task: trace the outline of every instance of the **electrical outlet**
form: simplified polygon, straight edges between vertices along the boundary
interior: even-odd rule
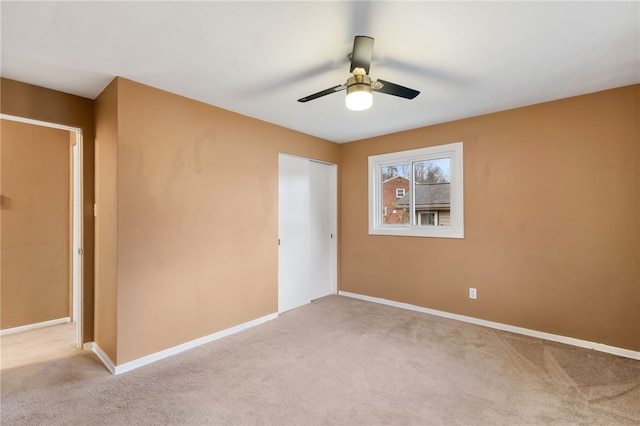
[[[475,288],[469,288],[469,298],[472,299],[477,299],[477,289]]]

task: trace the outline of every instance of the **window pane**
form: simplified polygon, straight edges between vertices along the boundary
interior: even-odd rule
[[[451,167],[449,158],[443,158],[412,163],[414,176],[413,189],[415,196],[415,209],[413,217],[413,224],[420,226],[450,226],[450,171]]]
[[[464,238],[463,159],[463,142],[454,143],[368,156],[369,186],[369,235],[382,235],[451,238]]]
[[[380,170],[382,194],[382,224],[408,224],[410,219],[409,214],[409,208],[410,164],[402,164],[401,165],[383,166]]]

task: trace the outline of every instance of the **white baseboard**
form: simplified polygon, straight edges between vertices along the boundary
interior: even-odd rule
[[[87,343],[84,347],[93,351],[105,365],[110,372],[115,375],[121,374],[168,357],[185,351],[244,330],[274,319],[278,317],[277,312],[239,325],[187,342],[171,348],[166,349],[120,365],[115,365],[111,359],[107,356],[95,342]]]
[[[93,351],[103,363],[109,371],[113,374],[117,374],[117,368],[113,362],[105,352],[99,347],[97,343],[93,342],[89,342],[84,344],[84,349]]]
[[[446,312],[422,307],[405,303],[343,291],[339,291],[339,295],[391,306],[433,315],[470,323],[487,327],[548,340],[599,351],[637,360],[640,360],[640,352],[630,350],[592,342],[574,338],[547,333],[529,329],[509,325]]]
[[[11,328],[3,330],[0,330],[0,336],[22,332],[61,324],[70,322],[70,317],[64,317],[66,318],[61,318],[42,322],[28,325]]]

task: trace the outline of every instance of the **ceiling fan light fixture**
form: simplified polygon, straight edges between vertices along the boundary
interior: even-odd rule
[[[372,106],[372,100],[373,98],[371,90],[371,79],[366,75],[354,75],[347,80],[347,93],[345,101],[346,102],[346,106],[349,110],[358,111],[366,110]]]
[[[373,44],[373,38],[366,36],[355,36],[354,41],[353,50],[350,56],[351,61],[350,70],[352,76],[348,78],[346,84],[341,84],[312,94],[299,99],[298,102],[305,103],[324,96],[346,90],[347,94],[345,99],[346,107],[350,110],[360,111],[368,109],[372,106],[372,91],[407,99],[414,99],[420,92],[416,90],[378,79],[372,83],[372,79],[368,76],[371,63]]]

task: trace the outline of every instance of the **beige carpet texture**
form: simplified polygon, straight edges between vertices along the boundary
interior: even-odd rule
[[[73,349],[73,325],[63,325],[2,337],[2,355],[0,420],[3,425],[486,425],[584,424],[597,425],[640,424],[640,361],[556,343],[402,309],[339,296],[330,296],[286,313],[269,322],[115,377],[111,375],[92,352]],[[60,336],[71,335],[70,343]]]

